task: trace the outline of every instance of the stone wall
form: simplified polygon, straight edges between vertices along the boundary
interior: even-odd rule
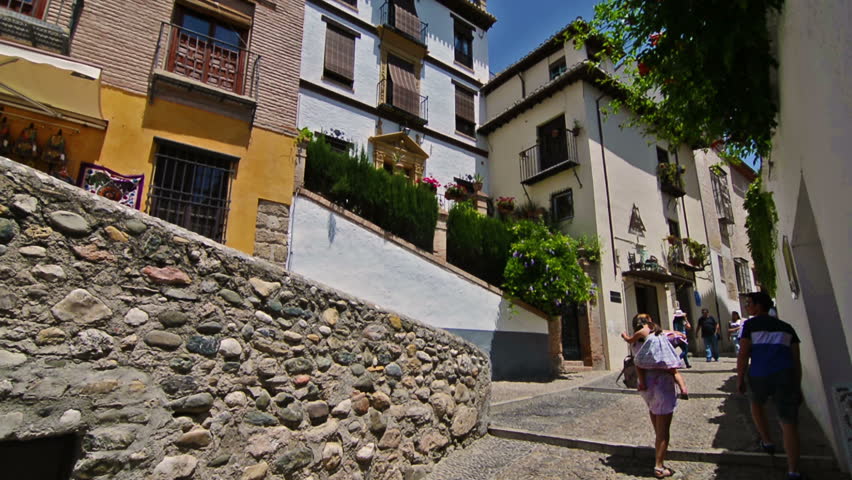
[[[440,457],[484,434],[490,385],[488,359],[472,345],[445,332],[376,308],[166,223],[86,193],[0,157],[0,450],[18,442],[72,433],[80,441],[73,478],[146,479],[413,479],[422,477]],[[22,478],[37,478],[38,461],[22,465],[4,464],[4,472],[24,471]]]
[[[259,199],[257,216],[254,255],[264,260],[281,265],[286,265],[288,247],[288,233],[290,213],[290,206],[281,203]]]

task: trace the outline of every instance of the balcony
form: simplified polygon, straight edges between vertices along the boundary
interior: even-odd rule
[[[658,177],[660,180],[660,190],[670,195],[675,198],[679,198],[686,195],[682,175],[684,171],[683,167],[674,163],[664,162],[658,163],[657,172]]]
[[[84,0],[0,0],[0,37],[4,37],[28,44],[34,47],[67,55],[70,49],[70,39],[82,11]]]
[[[176,25],[164,22],[161,26],[151,72],[151,92],[181,97],[170,88],[194,93],[226,103],[251,110],[252,116],[257,103],[260,71],[260,56],[242,47],[230,44]]]
[[[428,29],[428,24],[421,21],[415,16],[406,12],[397,12],[398,8],[390,2],[386,2],[380,7],[381,25],[392,30],[406,38],[415,42],[424,47],[426,46],[426,40]]]
[[[538,143],[534,146],[519,153],[520,163],[520,176],[522,184],[530,185],[563,171],[579,165],[576,141],[576,136],[568,132],[563,141]]]
[[[673,272],[693,272],[704,271],[708,259],[709,251],[706,246],[690,239],[683,239],[674,236],[670,236],[666,238],[669,248],[667,258],[669,269]]]
[[[378,110],[402,125],[425,126],[428,122],[428,97],[422,96],[418,92],[394,83],[389,79],[382,79],[377,85],[377,100]]]

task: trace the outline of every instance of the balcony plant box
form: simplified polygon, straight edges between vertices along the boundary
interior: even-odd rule
[[[468,197],[468,191],[463,187],[459,185],[453,183],[446,185],[445,193],[444,195],[447,200],[455,201],[464,200]]]
[[[515,208],[514,201],[515,201],[514,197],[499,197],[496,202],[497,210],[502,214],[506,215],[512,212]]]

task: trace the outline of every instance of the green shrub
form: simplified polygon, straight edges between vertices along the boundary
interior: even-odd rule
[[[305,173],[305,186],[309,190],[322,195],[365,219],[429,252],[433,249],[434,232],[438,216],[438,206],[434,193],[430,189],[413,184],[404,176],[392,175],[382,169],[376,169],[364,151],[351,155],[334,151],[321,136],[308,143]]]
[[[511,246],[511,254],[505,268],[503,289],[507,293],[551,315],[558,314],[565,302],[582,303],[591,299],[593,289],[592,282],[578,263],[576,242],[563,234],[550,232],[544,223],[531,221],[521,221],[511,227],[511,232],[516,240]]]
[[[447,256],[450,263],[493,285],[500,286],[503,282],[503,274],[509,254],[509,249],[512,242],[512,237],[507,224],[497,219],[484,216],[477,212],[470,202],[456,202],[450,211],[447,226]]]

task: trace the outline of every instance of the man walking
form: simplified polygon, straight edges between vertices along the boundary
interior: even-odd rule
[[[701,316],[698,321],[698,328],[701,333],[705,345],[706,361],[709,362],[712,360],[718,361],[719,357],[718,348],[718,342],[720,331],[720,324],[715,318],[709,315],[709,309],[703,308]]]
[[[740,393],[746,393],[745,375],[748,369],[748,387],[751,393],[751,410],[754,423],[760,436],[760,447],[769,454],[774,454],[775,448],[771,440],[765,409],[765,404],[769,397],[773,398],[781,425],[788,466],[788,480],[799,480],[804,477],[798,472],[799,452],[798,410],[802,402],[801,381],[802,371],[799,346],[800,340],[792,326],[768,314],[773,305],[771,298],[764,292],[749,293],[746,308],[749,314],[754,316],[743,325],[740,340],[740,350],[737,360],[737,388]]]

